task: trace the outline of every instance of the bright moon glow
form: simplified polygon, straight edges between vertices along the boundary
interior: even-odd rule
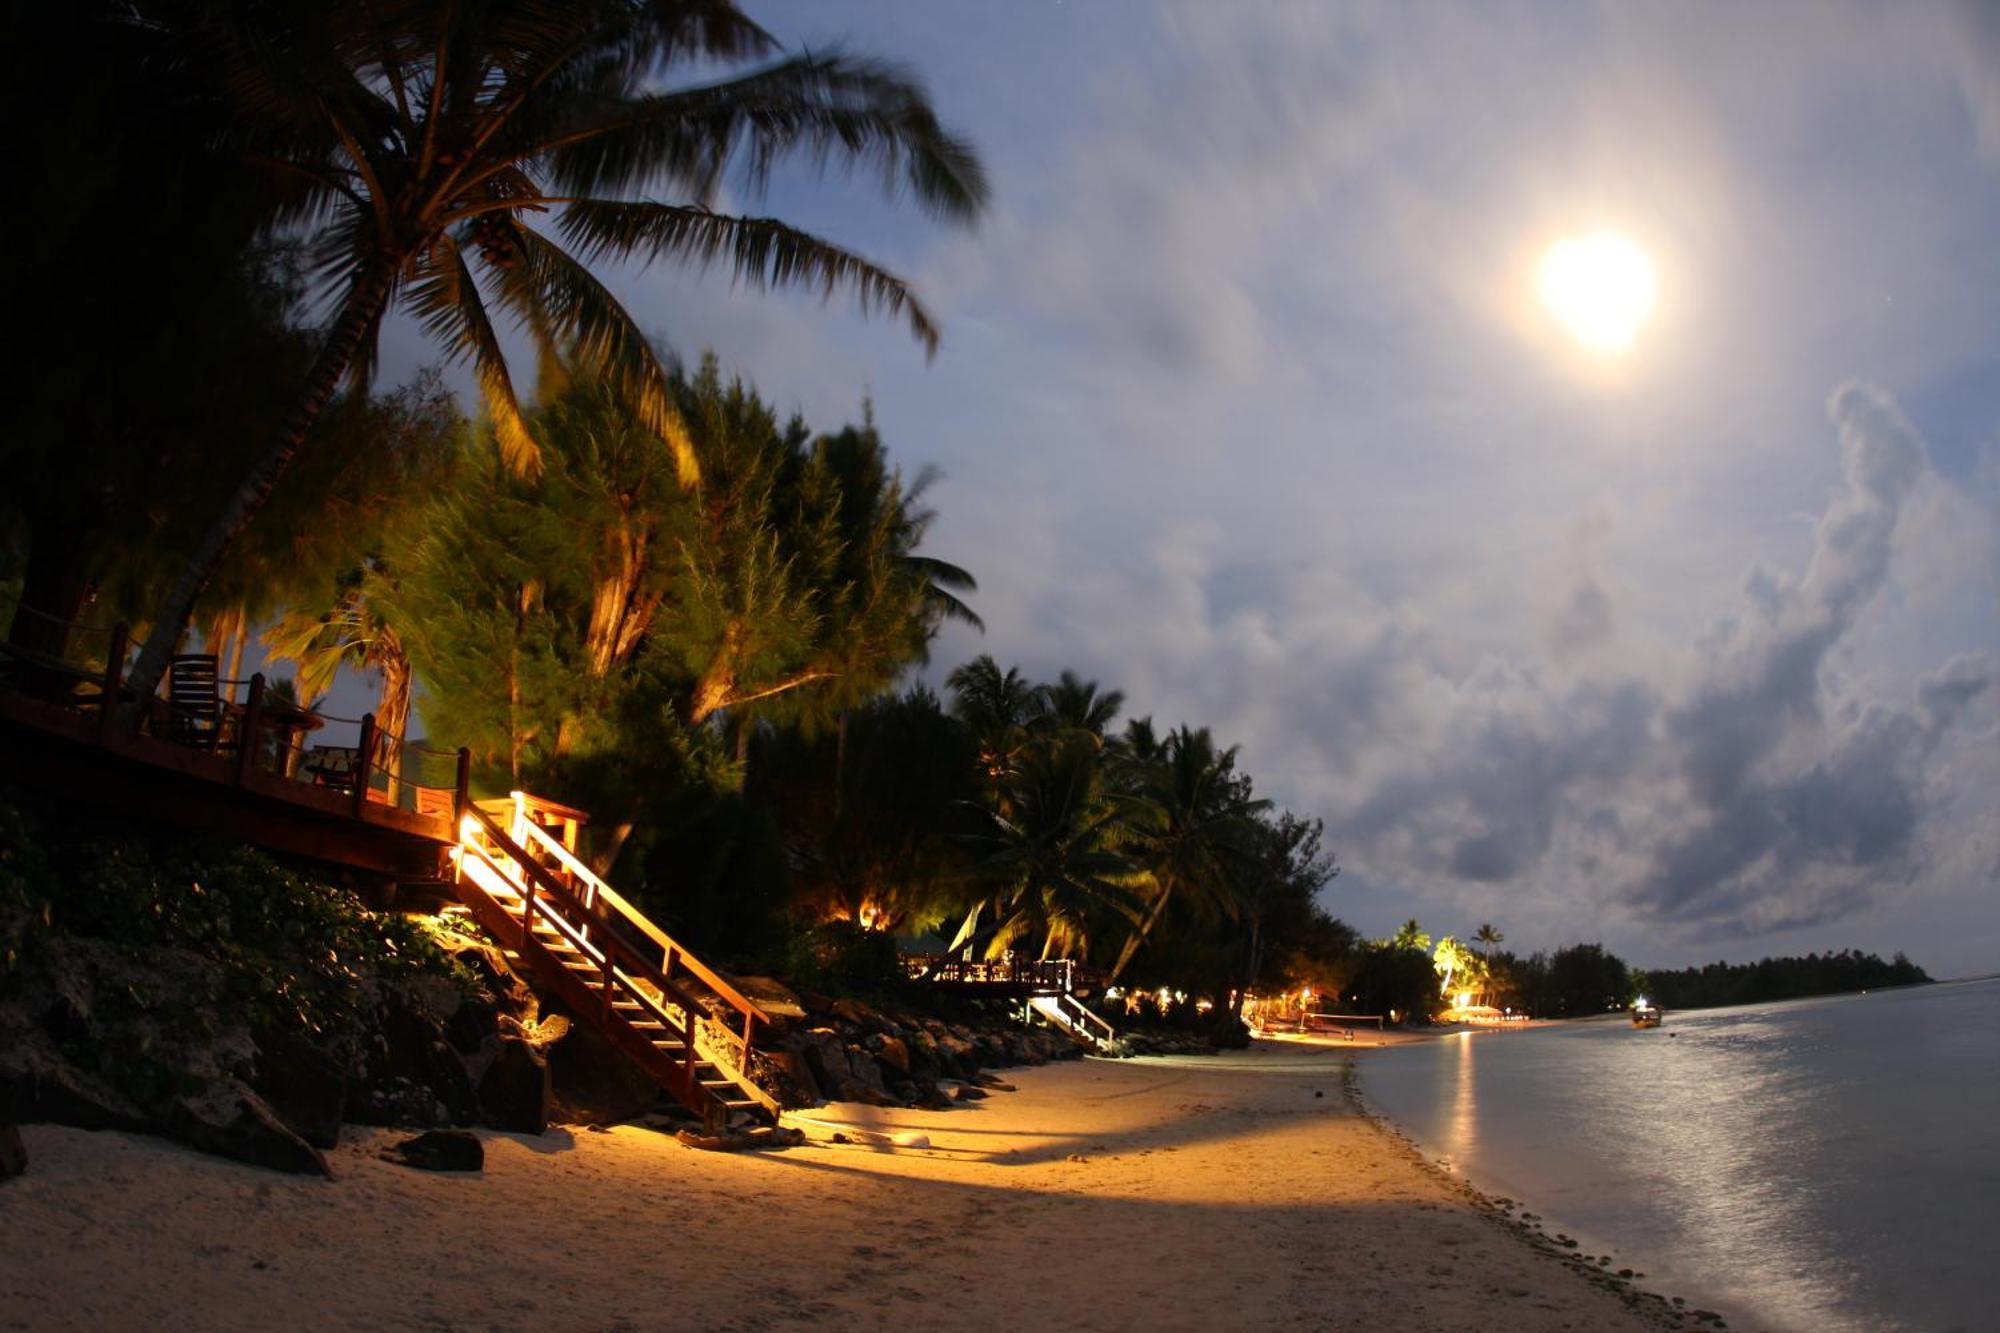
[[[1655,274],[1645,254],[1631,241],[1611,233],[1563,240],[1551,247],[1541,262],[1538,285],[1541,301],[1586,349],[1610,356],[1626,351],[1651,313],[1656,294]]]

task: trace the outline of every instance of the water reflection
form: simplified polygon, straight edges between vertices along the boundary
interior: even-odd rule
[[[1451,1113],[1445,1140],[1445,1153],[1453,1163],[1460,1166],[1474,1159],[1479,1145],[1477,1081],[1475,1066],[1475,1048],[1478,1044],[1470,1032],[1460,1032],[1450,1043],[1457,1049],[1451,1061],[1455,1071]]]
[[[1675,1015],[1656,1033],[1604,1022],[1508,1036],[1465,1036],[1369,1056],[1361,1068],[1364,1093],[1435,1155],[1445,1156],[1488,1191],[1522,1199],[1595,1251],[1650,1273],[1647,1285],[1719,1306],[1752,1327],[1814,1330],[1985,1327],[1988,1228],[2000,1171],[1985,1136],[2000,1114],[2000,987],[1986,984],[1758,1009]]]

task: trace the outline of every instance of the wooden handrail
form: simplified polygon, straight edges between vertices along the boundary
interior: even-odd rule
[[[475,805],[467,812],[478,822],[504,855],[520,867],[522,875],[540,893],[551,896],[582,919],[589,920],[588,911],[574,893],[560,878],[536,861],[484,811]],[[614,932],[600,932],[597,941],[586,941],[579,937],[572,940],[590,954],[609,960],[612,953],[618,954],[631,972],[653,985],[692,1016],[698,1009],[697,1002],[662,973],[651,961]],[[544,912],[544,916],[552,918],[558,914]],[[574,923],[564,922],[574,930]]]
[[[576,926],[546,907],[546,899],[536,915],[598,967],[603,979],[604,1012],[598,1022],[610,1023],[613,993],[622,992],[652,1018],[668,1039],[678,1041],[680,1048],[678,1060],[682,1085],[688,1098],[700,1098],[702,1087],[698,1070],[700,1056],[697,1046],[697,1010],[681,1000],[681,1017],[678,1021],[657,998],[637,982],[634,977],[587,943]],[[482,849],[474,847],[461,854],[460,869],[493,900],[493,887],[516,888],[508,875]],[[523,952],[533,948],[546,952],[546,945],[522,941]],[[652,1049],[670,1060],[664,1047],[652,1045]],[[532,928],[524,922],[524,934],[532,937]],[[492,878],[493,885],[482,882],[485,877]]]
[[[1057,997],[1058,1006],[1066,1010],[1072,1009],[1094,1024],[1103,1029],[1107,1037],[1115,1038],[1116,1030],[1111,1024],[1072,995],[1065,993]]]
[[[690,997],[665,987],[662,993],[673,998],[682,1010],[684,1019],[678,1024],[661,1003],[641,987],[635,985],[633,977],[621,968],[600,948],[592,944],[574,923],[543,905],[536,915],[549,924],[572,946],[607,973],[607,982],[614,979],[668,1030],[678,1036],[685,1036],[697,1010],[690,1007]],[[480,849],[473,847],[472,852],[503,885],[507,883],[506,873]]]
[[[662,948],[668,964],[676,962],[707,985],[740,1013],[755,1022],[771,1023],[769,1015],[698,957],[679,944],[596,875],[545,830],[531,821],[522,821],[519,826],[529,839],[550,852],[572,874],[592,886],[596,900],[609,904],[623,920]]]

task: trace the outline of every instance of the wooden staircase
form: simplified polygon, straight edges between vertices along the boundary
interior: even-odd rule
[[[1116,1030],[1109,1023],[1087,1007],[1070,992],[1031,996],[1027,1002],[1028,1008],[1047,1023],[1067,1033],[1096,1054],[1115,1054],[1121,1051]]]
[[[452,853],[457,900],[530,984],[559,1000],[576,1019],[593,1025],[716,1133],[738,1116],[775,1125],[780,1115],[778,1103],[747,1077],[757,1024],[770,1018],[722,976],[685,950],[583,865],[574,853],[576,813],[517,792],[507,800],[464,804],[460,812],[458,845]]]

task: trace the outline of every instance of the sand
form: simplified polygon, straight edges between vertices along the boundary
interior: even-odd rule
[[[1343,1091],[1344,1052],[1261,1043],[1250,1052],[1208,1059],[1091,1060],[1006,1073],[1017,1089],[945,1113],[832,1106],[795,1117],[814,1141],[783,1153],[701,1153],[645,1127],[553,1132],[542,1139],[483,1132],[488,1164],[481,1175],[432,1175],[378,1160],[395,1132],[355,1128],[332,1155],[336,1181],[277,1176],[137,1136],[27,1125],[28,1175],[0,1187],[0,1329],[715,1329],[863,1328],[1092,1329],[1614,1330],[1653,1328],[1616,1290],[1594,1284],[1525,1240],[1357,1111]],[[851,1131],[928,1141],[925,1147],[827,1140]]]

